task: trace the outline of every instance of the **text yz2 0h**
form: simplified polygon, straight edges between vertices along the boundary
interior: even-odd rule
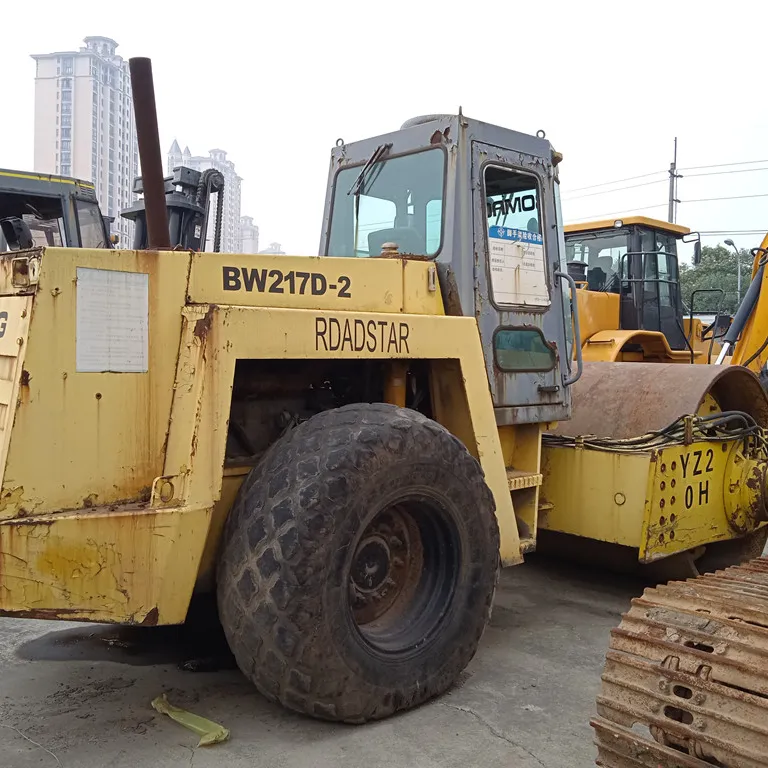
[[[329,283],[325,275],[321,273],[298,271],[293,270],[286,272],[276,269],[243,268],[223,266],[223,290],[254,292],[280,294],[310,295],[317,296],[336,291],[337,298],[351,298],[351,279],[345,275],[339,276],[335,283]]]

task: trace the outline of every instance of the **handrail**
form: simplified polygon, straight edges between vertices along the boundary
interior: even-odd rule
[[[554,274],[556,278],[562,278],[568,281],[572,292],[572,298],[571,298],[574,329],[574,345],[576,349],[576,355],[577,371],[575,375],[563,376],[563,386],[570,386],[576,383],[583,373],[583,362],[581,341],[576,283],[572,276],[564,272],[556,271]]]

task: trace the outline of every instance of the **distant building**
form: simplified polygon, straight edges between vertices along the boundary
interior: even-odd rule
[[[269,247],[265,249],[257,252],[260,254],[267,255],[286,255],[284,251],[281,248],[281,244],[277,242],[271,242]]]
[[[242,216],[240,220],[241,244],[241,252],[247,254],[254,254],[258,253],[259,239],[259,227],[254,225],[252,216]]]
[[[119,234],[121,247],[132,246],[133,223],[119,217],[119,212],[130,206],[135,198],[132,192],[133,182],[138,173],[139,161],[128,62],[116,54],[117,42],[107,37],[86,37],[80,50],[31,55],[36,62],[34,137],[34,171],[72,176],[94,182],[102,213],[115,219],[111,230]]]
[[[192,155],[187,146],[182,152],[178,143],[175,139],[167,155],[167,173],[171,174],[174,168],[182,165],[200,171],[216,167],[224,176],[225,182],[223,198],[223,210],[221,251],[232,253],[241,252],[241,179],[235,171],[235,164],[226,158],[226,151],[219,149],[211,149],[207,157]],[[207,249],[211,250],[216,216],[217,201],[210,212]]]

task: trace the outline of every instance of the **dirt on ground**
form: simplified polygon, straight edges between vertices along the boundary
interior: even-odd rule
[[[571,768],[595,765],[590,724],[611,628],[617,625],[631,598],[642,593],[642,584],[598,571],[559,564],[532,555],[524,565],[504,570],[492,618],[477,655],[452,691],[422,707],[381,722],[360,726],[329,724],[292,714],[265,701],[236,669],[218,632],[199,624],[181,628],[132,628],[0,618],[0,763],[11,768],[163,768],[173,766],[248,768],[376,768],[383,766],[462,768],[478,764],[488,768]],[[231,730],[228,742],[197,748],[197,736],[151,708],[151,701],[163,692],[173,704],[216,721]]]

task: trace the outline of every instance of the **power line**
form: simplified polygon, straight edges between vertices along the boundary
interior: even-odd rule
[[[748,165],[768,162],[768,160],[757,160],[753,161],[743,161],[728,163],[694,166],[682,168],[678,168],[679,171],[696,170],[703,169],[716,168],[740,165]]]
[[[684,178],[692,178],[715,175],[761,171],[768,171],[768,167],[764,167],[762,168],[736,169],[724,171],[715,171],[693,174],[685,174],[681,176]]]
[[[699,234],[706,235],[735,234],[762,234],[768,232],[768,226],[764,228],[733,230],[711,230],[703,231],[699,230]]]
[[[760,238],[764,237],[767,230],[756,230],[754,231],[727,231],[716,233],[699,232],[700,236],[705,239],[719,239],[724,236],[751,237],[755,237]]]
[[[666,208],[667,204],[665,203],[641,207],[634,207],[630,209],[623,209],[619,211],[615,211],[611,212],[594,214],[582,217],[571,221],[567,223],[576,223],[598,219],[601,217],[615,216],[629,212],[629,215],[636,211],[648,210],[662,207]]]
[[[685,200],[679,201],[682,203],[692,203],[716,201],[729,200],[744,199],[768,197],[768,193],[763,193],[759,194],[741,195],[733,196],[729,196],[705,198]]]
[[[635,180],[647,178],[664,174],[667,175],[669,171],[664,170],[600,183],[572,189],[563,192],[564,196],[569,196],[574,193],[598,188]],[[722,168],[740,165],[752,165],[762,163],[768,163],[768,159],[763,160],[743,161],[734,162],[684,167],[676,169],[679,171],[702,170],[714,168]],[[768,168],[756,168],[754,169],[737,169],[726,171],[717,171],[708,173],[696,174],[692,174],[686,178],[693,178],[699,176],[703,176],[768,170]],[[645,185],[634,185],[609,191],[619,191]],[[647,184],[659,183],[654,181]],[[578,197],[586,197],[587,195]]]
[[[626,182],[658,175],[667,173],[667,171],[656,171],[658,172],[649,173],[617,180],[590,185],[584,187],[572,189],[565,192],[564,190],[564,195],[585,190]]]
[[[602,195],[610,194],[624,190],[637,188],[662,183],[666,183],[666,179],[659,179],[653,181],[645,182],[638,184],[630,185],[613,189],[589,193],[581,195],[568,196],[564,196],[563,200],[564,202],[569,200]]]

